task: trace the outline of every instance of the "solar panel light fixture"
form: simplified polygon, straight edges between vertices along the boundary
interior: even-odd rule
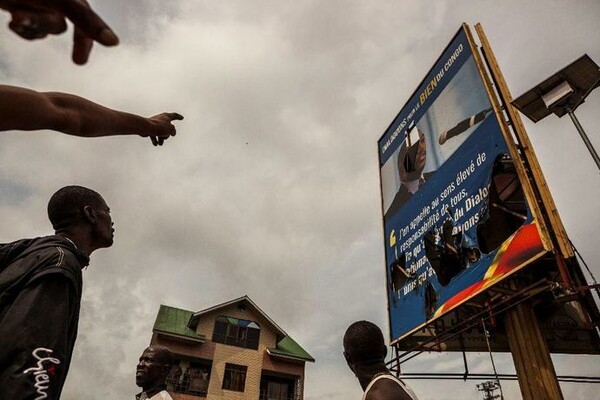
[[[589,151],[600,171],[600,158],[594,148],[574,113],[577,107],[583,103],[590,92],[600,85],[600,67],[586,54],[581,57],[548,78],[513,101],[512,105],[535,123],[553,113],[559,117],[568,114]]]
[[[566,100],[567,96],[568,96],[574,92],[573,88],[569,84],[567,81],[563,81],[557,86],[546,94],[542,95],[542,99],[547,108],[550,108],[558,103],[563,100]]]

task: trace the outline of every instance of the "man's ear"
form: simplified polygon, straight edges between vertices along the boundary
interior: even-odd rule
[[[348,352],[344,350],[343,353],[345,359],[348,365],[351,365],[353,362],[353,360],[351,356]]]
[[[173,366],[168,365],[164,365],[163,368],[162,375],[166,378],[172,370]]]
[[[83,211],[83,213],[85,220],[93,224],[96,220],[97,219],[97,215],[96,211],[94,207],[87,205],[89,206],[84,206]]]
[[[353,362],[351,356],[345,351],[343,351],[343,354],[347,364],[351,371],[355,372],[353,365]]]

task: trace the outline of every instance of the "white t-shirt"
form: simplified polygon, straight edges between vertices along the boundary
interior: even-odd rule
[[[368,393],[371,388],[374,384],[376,382],[381,379],[388,379],[392,380],[398,384],[413,400],[418,400],[416,395],[410,387],[405,384],[398,378],[390,374],[382,374],[375,377],[369,384],[365,390],[363,397],[363,400],[365,400]]]
[[[173,400],[172,398],[166,390],[163,390],[149,398],[144,395],[146,394],[142,394],[138,397],[135,397],[139,400]]]

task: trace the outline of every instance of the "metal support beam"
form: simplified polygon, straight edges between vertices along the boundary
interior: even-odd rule
[[[575,126],[583,141],[595,162],[600,171],[600,158],[597,153],[588,137],[582,127],[574,113],[571,109],[567,109],[567,112]]]

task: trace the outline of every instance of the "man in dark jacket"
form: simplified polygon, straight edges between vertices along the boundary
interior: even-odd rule
[[[32,239],[25,239],[0,246],[0,336],[2,343],[0,347],[0,399],[59,399],[68,370],[77,333],[82,287],[82,268],[88,265],[90,254],[97,249],[112,246],[114,231],[109,208],[104,200],[96,191],[80,186],[67,186],[57,191],[48,202],[48,214],[56,235]]]

